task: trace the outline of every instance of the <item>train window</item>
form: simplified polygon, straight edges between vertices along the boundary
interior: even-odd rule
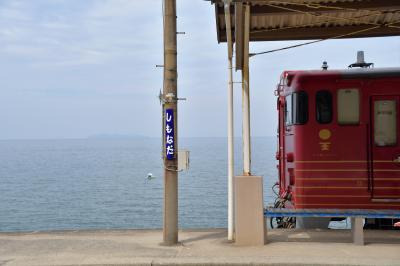
[[[375,144],[378,146],[391,146],[396,145],[397,141],[397,119],[396,121],[397,113],[396,111],[397,109],[395,100],[378,100],[374,102],[374,134]]]
[[[292,117],[292,94],[286,96],[285,101],[285,124],[288,126],[293,124]]]
[[[326,91],[322,90],[324,91],[318,91],[316,95],[316,120],[321,124],[327,124],[331,122],[332,120],[332,96],[330,92]]]
[[[339,89],[337,93],[337,102],[338,124],[344,125],[359,124],[360,106],[359,93],[359,89]]]
[[[294,125],[299,125],[307,123],[308,119],[308,96],[306,92],[300,91],[302,92],[296,92],[287,96],[286,95],[285,114],[285,122],[286,126],[296,124]]]
[[[293,123],[296,124],[303,124],[307,123],[308,119],[308,96],[306,92],[302,91],[294,93],[293,94]]]

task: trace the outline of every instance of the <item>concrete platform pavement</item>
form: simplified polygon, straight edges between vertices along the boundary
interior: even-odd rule
[[[400,231],[365,231],[366,246],[358,246],[351,244],[351,232],[347,230],[301,231],[297,230],[268,230],[268,244],[260,247],[240,247],[228,242],[226,238],[226,231],[221,229],[208,230],[185,230],[180,232],[181,245],[170,247],[160,245],[163,233],[159,230],[111,230],[79,231],[46,232],[12,233],[0,233],[0,266],[35,265],[171,265],[400,265]]]

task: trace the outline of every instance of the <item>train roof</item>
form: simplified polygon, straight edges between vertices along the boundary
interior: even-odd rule
[[[354,69],[356,68],[333,70],[318,70],[286,71],[282,74],[292,79],[300,79],[310,77],[335,77],[343,79],[357,79],[361,78],[366,79],[383,78],[396,77],[400,78],[400,67],[393,68],[360,68]]]

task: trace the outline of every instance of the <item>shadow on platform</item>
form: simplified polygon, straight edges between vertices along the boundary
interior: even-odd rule
[[[277,229],[273,230],[268,230],[268,243],[281,242],[305,242],[312,243],[310,242],[321,243],[352,243],[352,238],[350,230],[335,229],[325,230],[307,230],[285,229]],[[379,244],[400,244],[400,231],[393,231],[371,230],[364,230],[365,240],[366,245],[374,243]]]

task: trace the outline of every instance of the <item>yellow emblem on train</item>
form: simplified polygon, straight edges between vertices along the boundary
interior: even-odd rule
[[[330,150],[331,142],[327,140],[329,140],[331,138],[332,134],[330,130],[326,129],[323,129],[319,131],[319,138],[323,141],[319,142],[321,149],[321,151],[328,151]]]

